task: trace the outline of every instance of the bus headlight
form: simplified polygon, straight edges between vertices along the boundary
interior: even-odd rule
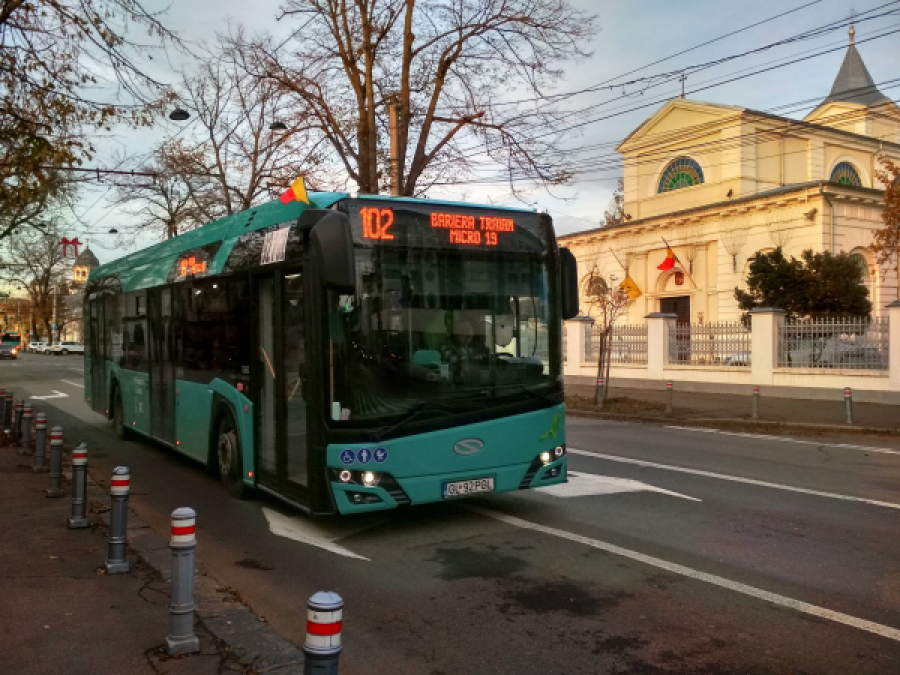
[[[548,450],[548,452],[542,452],[540,455],[540,459],[543,464],[549,464],[552,459],[551,454]]]
[[[377,485],[379,481],[379,475],[371,471],[367,471],[362,474],[362,481],[363,485],[370,487]]]
[[[342,470],[339,475],[340,481],[346,483],[351,481],[352,477],[352,473],[348,470]]]
[[[557,446],[554,450],[554,454],[556,458],[558,458],[562,457],[565,453],[565,449],[561,446]]]

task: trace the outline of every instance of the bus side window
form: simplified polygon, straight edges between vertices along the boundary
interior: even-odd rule
[[[122,364],[126,369],[138,371],[146,371],[146,360],[145,355],[146,345],[144,321],[127,321],[125,326],[124,337],[125,342],[124,349],[124,363]]]

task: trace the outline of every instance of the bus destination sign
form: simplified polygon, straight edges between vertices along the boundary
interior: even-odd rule
[[[394,241],[396,237],[407,234],[410,229],[420,232],[422,228],[426,227],[436,234],[441,244],[453,247],[495,247],[503,243],[505,238],[514,238],[518,231],[516,219],[512,217],[461,212],[428,211],[411,213],[404,209],[400,212],[404,217],[396,217],[394,209],[389,207],[365,206],[358,210],[362,228],[362,239],[376,242]]]

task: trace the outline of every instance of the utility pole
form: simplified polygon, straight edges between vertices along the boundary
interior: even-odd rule
[[[57,309],[58,289],[58,285],[56,288],[56,292],[53,292],[52,324],[51,327],[51,344],[58,340],[54,340],[53,336],[56,332],[58,336],[57,323]]]
[[[400,154],[399,131],[400,97],[396,94],[390,94],[387,99],[389,118],[390,152],[390,192],[392,196],[400,196],[401,192],[400,177],[402,168],[400,165]]]

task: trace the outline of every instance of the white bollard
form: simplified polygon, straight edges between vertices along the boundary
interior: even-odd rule
[[[311,596],[308,602],[306,638],[303,646],[304,660],[304,675],[337,675],[340,654],[342,650],[342,622],[343,600],[336,592],[320,591]]]

